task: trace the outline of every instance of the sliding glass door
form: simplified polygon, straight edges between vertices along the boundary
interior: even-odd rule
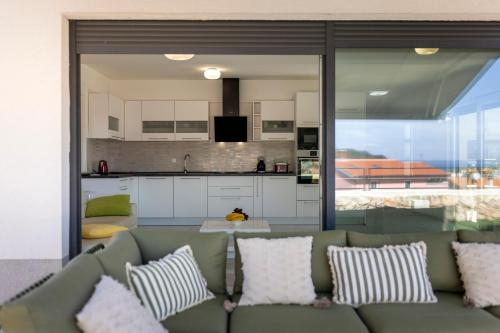
[[[336,228],[382,233],[466,229],[493,229],[500,226],[500,52],[483,50],[459,49],[390,49],[345,49],[335,50],[335,195]]]

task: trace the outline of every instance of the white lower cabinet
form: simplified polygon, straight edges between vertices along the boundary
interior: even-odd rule
[[[208,217],[223,217],[231,212],[236,208],[242,208],[243,212],[247,214],[251,217],[253,217],[253,197],[208,197]]]
[[[97,197],[114,195],[123,194],[129,194],[131,197],[130,202],[135,203],[137,198],[133,193],[133,184],[131,184],[132,178],[102,178],[98,179],[84,178],[82,181],[82,195],[84,200],[92,199]]]
[[[185,176],[180,176],[178,177],[174,177],[174,217],[207,217],[207,177]]]
[[[300,217],[319,217],[320,215],[320,202],[317,200],[313,201],[297,201],[297,216]]]
[[[139,177],[139,199],[138,216],[146,218],[164,218],[173,217],[173,177]]]
[[[253,178],[254,190],[254,196],[253,201],[254,207],[253,209],[254,213],[254,217],[263,217],[263,178],[265,177],[259,176],[254,176]]]
[[[297,217],[320,217],[320,189],[319,184],[297,184]]]
[[[296,217],[296,176],[263,176],[263,217]]]

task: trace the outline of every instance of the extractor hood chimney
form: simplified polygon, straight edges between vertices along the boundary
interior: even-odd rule
[[[235,117],[240,115],[239,106],[240,108],[239,93],[239,78],[225,78],[221,81],[223,81],[223,116],[231,116]]]

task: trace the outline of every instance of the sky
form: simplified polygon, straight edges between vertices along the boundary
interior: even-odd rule
[[[462,160],[477,158],[470,148],[476,142],[477,128],[476,109],[481,108],[485,109],[485,145],[490,147],[490,158],[497,158],[500,162],[500,61],[497,57],[491,61],[464,92],[460,98],[443,113],[443,119],[429,120],[356,120],[336,119],[336,149],[352,149],[368,151],[373,154],[381,154],[389,158],[401,160],[426,161],[441,161],[449,159]],[[457,130],[458,134],[459,150],[455,152],[453,146],[454,134]],[[458,126],[453,124],[453,117],[458,117]]]

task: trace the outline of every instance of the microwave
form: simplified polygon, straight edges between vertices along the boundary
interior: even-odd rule
[[[297,130],[297,150],[319,150],[319,129],[312,127],[298,127]]]

